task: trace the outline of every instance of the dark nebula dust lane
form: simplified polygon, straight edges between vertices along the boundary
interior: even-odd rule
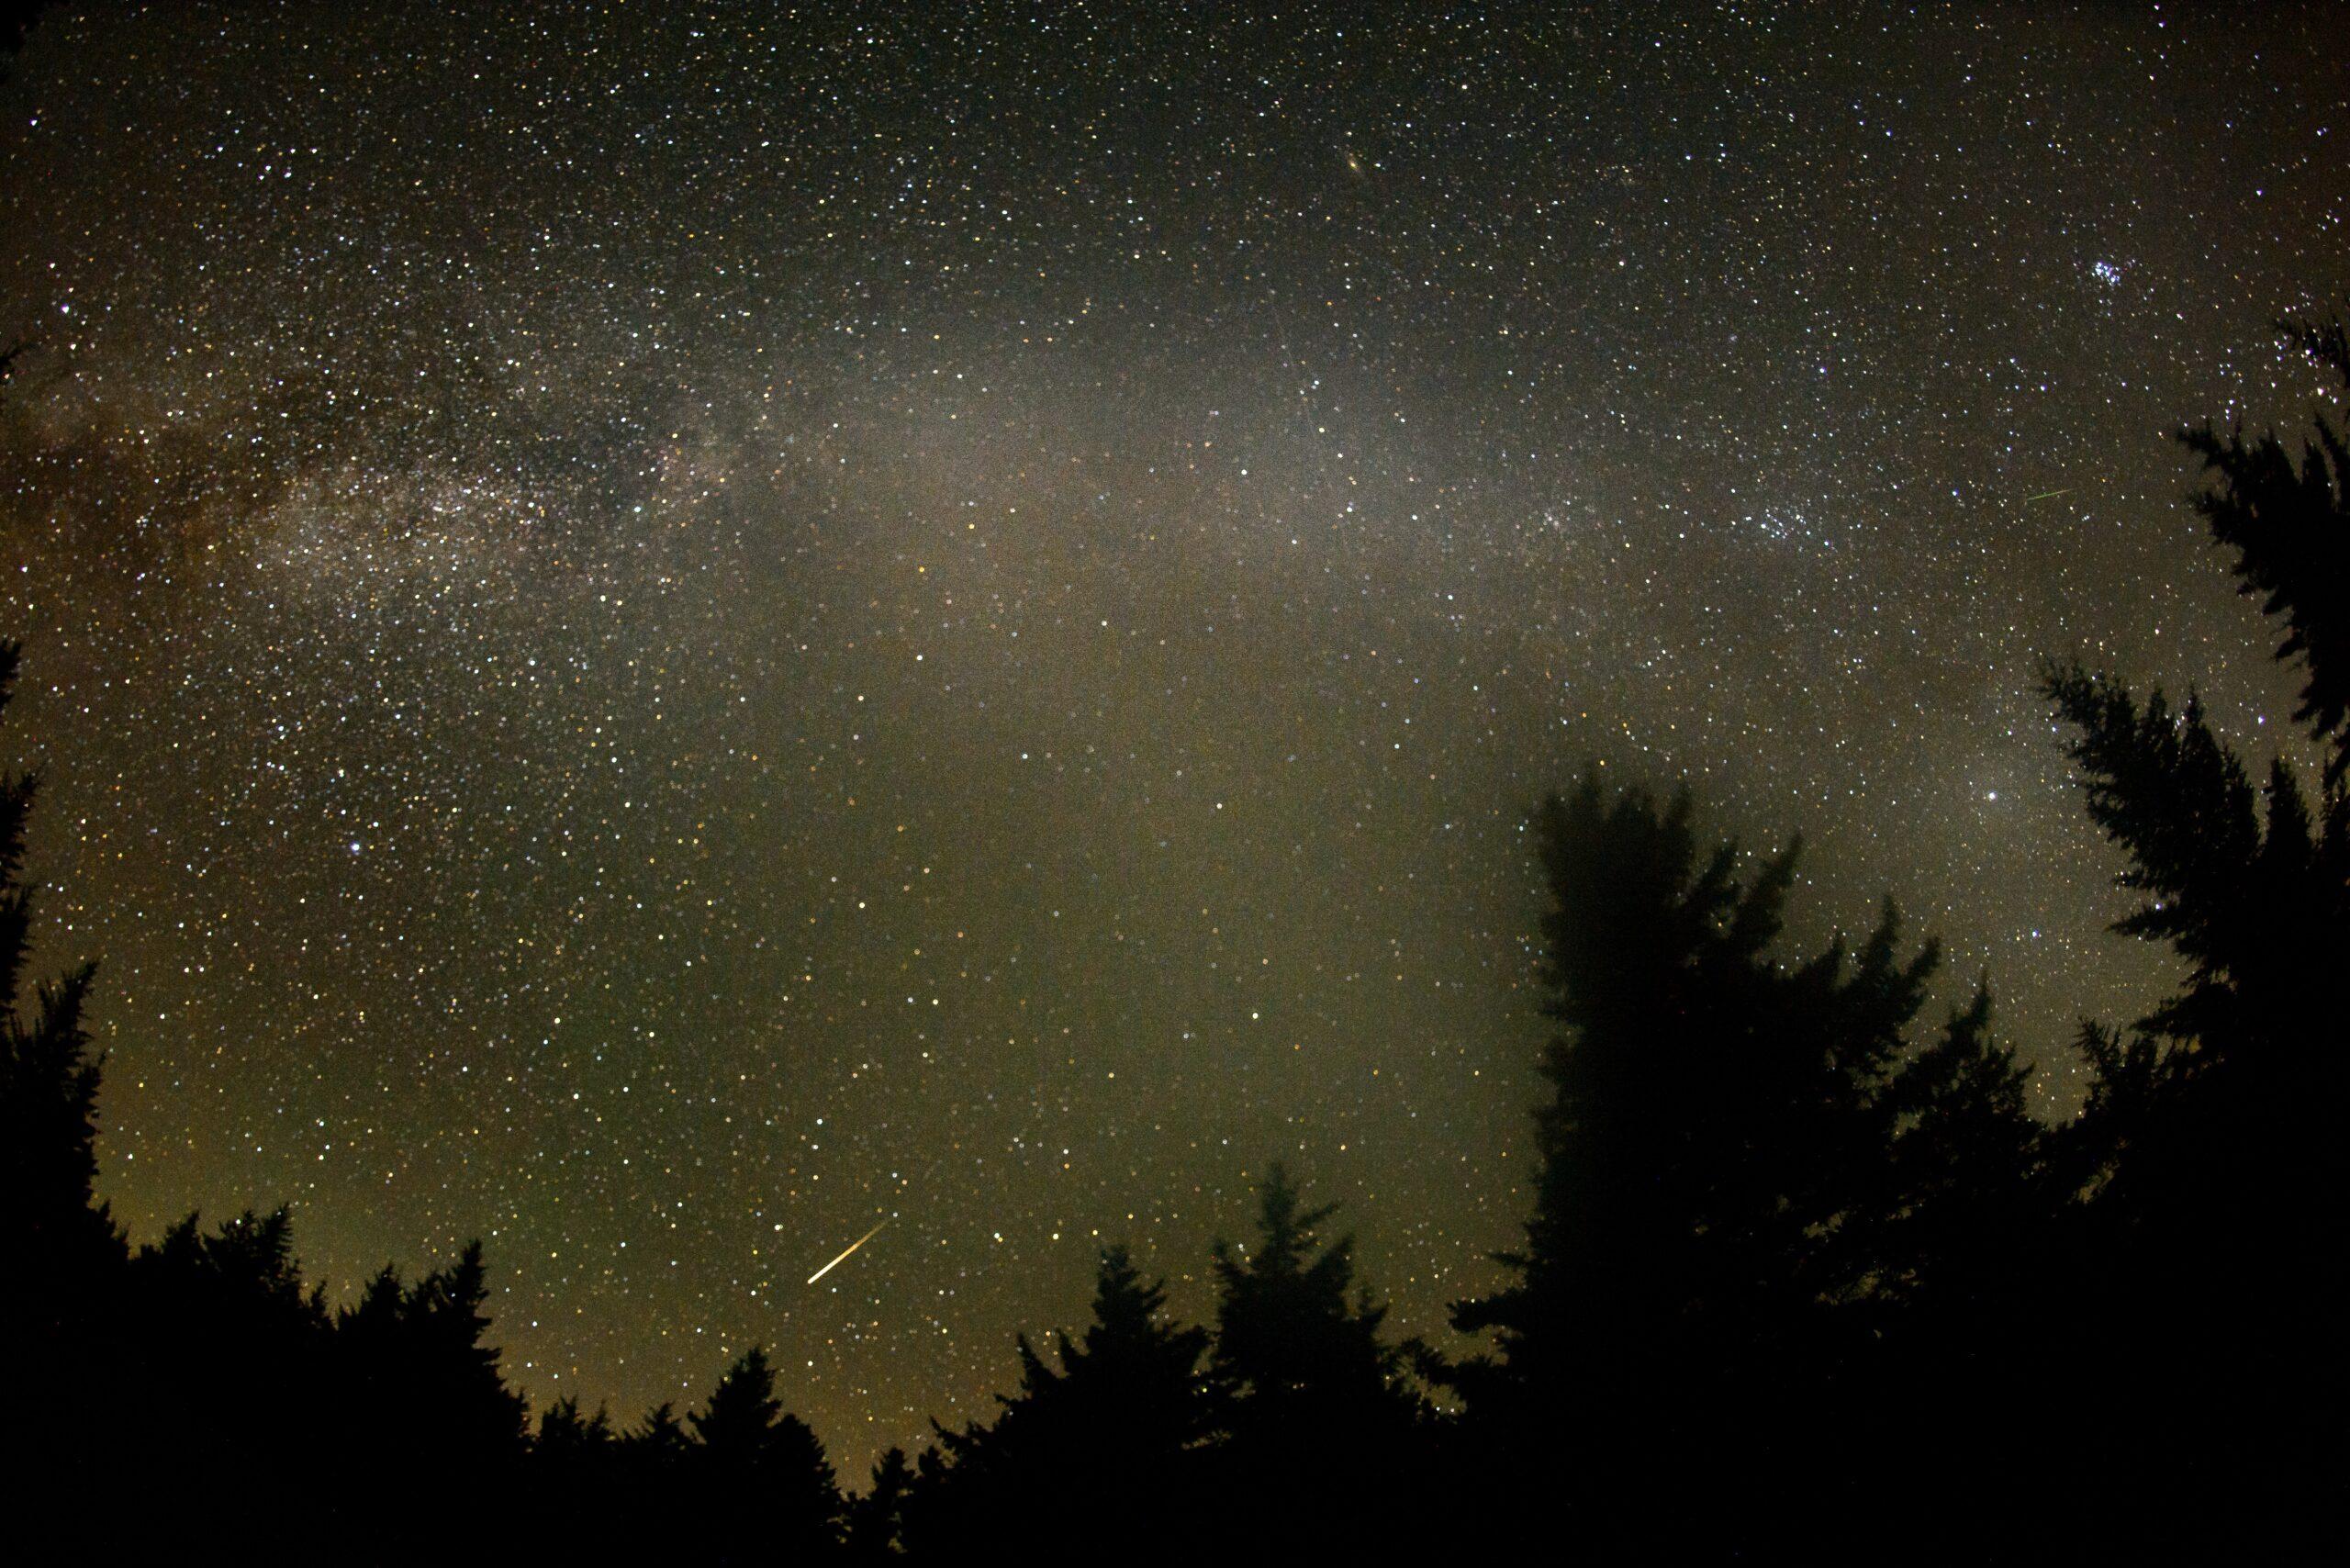
[[[1021,1329],[1080,1317],[1100,1242],[1124,1238],[1199,1312],[1209,1239],[1246,1228],[1248,1182],[1278,1157],[1347,1213],[1398,1332],[1436,1335],[1524,1218],[1538,1016],[1528,806],[1587,766],[1698,796],[1753,846],[1807,834],[1798,927],[1865,924],[1885,892],[1947,944],[1953,991],[1986,971],[2050,1109],[2070,1103],[2075,1019],[2140,1011],[2169,977],[2101,929],[2121,907],[2033,680],[2043,655],[2198,689],[2229,736],[2282,728],[2291,690],[2184,503],[2192,473],[2165,433],[2210,413],[2298,425],[2317,384],[2269,324],[2344,295],[2349,121],[2329,6],[1889,15],[1873,6],[473,6],[66,7],[36,28],[0,96],[0,338],[32,341],[0,416],[0,631],[23,638],[52,959],[102,956],[103,1192],[139,1238],[182,1213],[291,1204],[305,1264],[338,1287],[486,1238],[509,1376],[536,1400],[684,1401],[755,1341],[843,1463],[988,1408]],[[890,1213],[856,1257],[810,1283],[807,1271]]]

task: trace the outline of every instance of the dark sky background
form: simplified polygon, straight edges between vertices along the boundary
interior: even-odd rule
[[[102,957],[103,1191],[137,1238],[186,1211],[291,1204],[306,1265],[338,1287],[487,1238],[509,1373],[537,1400],[687,1401],[754,1341],[847,1470],[1013,1380],[1013,1332],[1077,1322],[1100,1241],[1128,1238],[1198,1315],[1209,1238],[1246,1229],[1248,1183],[1279,1157],[1345,1209],[1396,1331],[1435,1334],[1523,1217],[1538,1046],[1528,807],[1582,771],[1698,790],[1710,821],[1761,848],[1804,831],[1803,939],[1869,922],[1886,891],[1949,944],[1952,991],[1986,970],[2052,1114],[2068,1103],[2074,1021],[2141,1011],[2164,971],[2101,930],[2119,904],[2032,679],[2043,654],[2203,689],[2227,734],[2265,753],[2292,688],[2184,503],[2193,475],[2165,432],[2207,415],[2300,423],[2319,382],[2267,330],[2350,288],[2350,116],[2337,6],[375,6],[263,3],[52,12],[0,89],[0,333],[36,339],[0,421],[0,628],[30,644],[7,749],[48,778],[36,832],[50,963]],[[896,1221],[813,1288],[805,1277],[884,1215]]]

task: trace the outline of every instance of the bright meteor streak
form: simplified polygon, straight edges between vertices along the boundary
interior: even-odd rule
[[[890,1215],[885,1217],[835,1257],[810,1276],[805,1283],[812,1285],[874,1237],[896,1216]]]

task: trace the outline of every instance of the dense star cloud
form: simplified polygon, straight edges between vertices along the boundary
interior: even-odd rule
[[[1520,1224],[1537,1045],[1528,807],[1586,766],[1696,789],[1720,823],[1810,841],[1798,923],[1864,924],[1885,890],[1948,945],[1956,983],[1986,970],[2052,1114],[2070,1103],[2072,1020],[2139,1012],[2166,978],[2101,931],[2120,909],[2033,680],[2044,654],[2199,686],[2223,734],[2265,740],[2290,712],[2289,683],[2183,504],[2190,471],[2164,432],[2216,410],[2296,423],[2317,382],[2268,325],[2349,289],[2346,90],[2328,13],[1700,6],[574,6],[281,5],[69,8],[39,25],[0,96],[0,336],[31,340],[0,422],[0,630],[24,637],[53,957],[101,956],[105,1191],[139,1237],[183,1211],[291,1204],[308,1265],[338,1284],[487,1238],[510,1374],[538,1399],[685,1400],[755,1341],[846,1469],[1007,1384],[1014,1330],[1078,1317],[1101,1240],[1125,1238],[1199,1311],[1209,1238],[1245,1228],[1248,1182],[1278,1158],[1347,1209],[1399,1329],[1433,1335]],[[889,1215],[898,1218],[813,1286],[807,1275]]]

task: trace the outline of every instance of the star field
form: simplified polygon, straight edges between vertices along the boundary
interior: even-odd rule
[[[16,745],[47,778],[34,834],[54,962],[99,957],[104,1193],[137,1238],[185,1212],[291,1204],[305,1265],[338,1287],[486,1238],[509,1377],[536,1400],[688,1401],[754,1341],[843,1465],[980,1411],[1011,1376],[1013,1333],[1077,1320],[1101,1240],[1125,1239],[1200,1314],[1209,1238],[1245,1227],[1248,1182],[1279,1157],[1346,1209],[1396,1330],[1434,1336],[1522,1222],[1539,1018],[1527,808],[1584,767],[1697,790],[1710,818],[1760,849],[1804,832],[1803,936],[1869,921],[1885,891],[1948,946],[1951,991],[1986,971],[2052,1115],[2068,1106],[2073,1022],[2143,1010],[2165,975],[2101,928],[2121,907],[2033,683],[2043,655],[2201,690],[2224,733],[2264,750],[2291,691],[2183,501],[2193,476],[2165,433],[2205,416],[2298,424],[2319,383],[2268,330],[2350,290],[2350,103],[2330,10],[1454,6],[474,6],[69,7],[39,24],[0,95],[0,339],[32,339],[0,419],[0,630],[28,642]],[[888,1214],[900,1217],[813,1287],[806,1276]]]

